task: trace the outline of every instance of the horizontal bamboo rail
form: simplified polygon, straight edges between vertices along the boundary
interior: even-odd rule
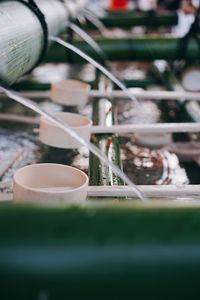
[[[180,206],[185,204],[190,205],[196,204],[196,205],[200,206],[200,201],[199,197],[200,191],[200,185],[138,185],[138,187],[146,197],[148,197],[147,203],[151,204],[156,203],[156,201],[168,202],[169,204],[174,205],[178,197]],[[124,198],[129,198],[129,202],[135,201],[138,199],[132,187],[128,186],[118,185],[97,185],[89,186],[87,195],[89,196],[88,201],[92,199],[96,199],[100,200],[100,198],[104,198],[104,200],[113,199],[118,198],[128,200]],[[7,199],[0,200],[2,202],[9,201],[13,201],[13,193],[7,194]],[[98,184],[100,179],[98,176],[95,179]],[[105,181],[100,183],[105,184]],[[8,195],[10,196],[8,200]]]
[[[166,123],[144,124],[116,125],[110,126],[92,126],[91,132],[97,134],[120,133],[118,134],[127,133],[143,133],[151,135],[170,133],[177,133],[181,132],[185,133],[189,132],[193,133],[196,132],[200,132],[200,122],[195,122],[197,123],[190,122],[192,123]]]
[[[134,133],[149,134],[153,136],[157,134],[176,133],[200,133],[200,122],[192,122],[186,123],[165,123],[143,124],[134,124],[116,125],[106,126],[101,125],[91,126],[91,134],[115,134]],[[7,122],[13,122],[36,125],[39,125],[39,118],[35,117],[29,117],[21,115],[9,114],[4,113],[0,113],[0,121],[2,122],[6,121]],[[38,128],[33,131],[38,132]]]
[[[199,196],[200,192],[200,185],[179,185],[181,186],[175,185],[142,185],[138,187],[143,193],[146,197],[151,198],[158,198],[167,201],[171,201],[170,199],[176,200],[174,198],[179,197],[181,203],[181,197],[188,197],[188,204],[193,203],[194,199],[191,198],[194,196]],[[136,198],[136,197],[132,188],[128,186],[89,186],[88,189],[88,196],[91,197],[110,198],[123,197]],[[186,202],[186,199],[182,199],[182,203]],[[200,200],[197,200],[197,202],[200,206]],[[149,199],[149,202],[152,202],[154,200]]]
[[[145,100],[158,101],[165,100],[169,101],[170,100],[178,100],[183,99],[200,101],[200,92],[189,92],[182,90],[184,91],[168,91],[162,90],[164,91],[152,90],[135,90],[133,89],[128,91],[138,99]],[[89,96],[95,98],[102,98],[106,97],[118,99],[124,99],[129,97],[121,90],[105,91],[95,90],[91,90]],[[26,97],[34,99],[45,99],[50,98],[51,95],[49,91],[25,91],[23,92],[19,92],[25,97]],[[0,95],[0,99],[6,99],[5,95],[1,94]]]

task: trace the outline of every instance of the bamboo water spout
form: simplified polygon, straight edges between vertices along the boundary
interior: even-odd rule
[[[40,57],[44,44],[43,30],[39,20],[35,14],[24,4],[17,1],[4,1],[0,3],[0,41],[1,39],[0,47],[0,74],[1,82],[11,84],[34,67]],[[61,1],[53,0],[37,0],[36,2],[40,10],[44,14],[48,29],[49,35],[58,35],[65,27],[66,21],[69,16],[68,12]],[[81,3],[78,3],[73,5],[79,7]]]

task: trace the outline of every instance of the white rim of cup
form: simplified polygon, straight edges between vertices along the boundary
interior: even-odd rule
[[[66,122],[66,125],[70,127],[71,128],[75,129],[76,128],[84,128],[91,127],[93,123],[90,119],[82,115],[74,113],[64,112],[57,112],[53,114],[56,117],[62,116],[66,116],[66,117],[68,116],[66,115],[74,117],[73,116],[78,119],[78,117],[82,119],[82,120],[87,122],[87,124],[83,125],[72,126]],[[56,125],[43,116],[39,119],[46,124],[59,129],[61,130],[63,129],[61,129]],[[63,119],[62,121],[64,121]]]
[[[41,142],[49,146],[64,149],[70,149],[77,148],[81,147],[81,143],[66,133],[65,137],[69,136],[69,140],[68,147],[66,144],[63,139],[63,134],[65,133],[62,133],[63,130],[53,123],[46,118],[41,116],[40,121],[40,126],[38,131],[39,135],[39,138]],[[78,134],[84,138],[89,142],[91,134],[92,122],[90,119],[84,116],[77,114],[65,112],[56,112],[58,113],[54,113],[55,117],[56,117],[64,122],[67,126],[73,130]],[[72,126],[70,125],[70,123],[76,123]],[[52,130],[54,130],[54,134],[52,137]],[[78,124],[78,123],[82,123],[83,124]],[[69,120],[67,119],[71,119],[71,121]],[[57,136],[55,136],[56,134],[57,132]]]
[[[19,169],[14,175],[13,180],[14,181],[20,186],[28,191],[38,192],[42,194],[61,194],[74,191],[74,192],[86,187],[89,183],[89,179],[87,175],[82,171],[74,167],[72,167],[67,165],[48,163],[42,163],[40,164],[35,164],[29,165]],[[82,175],[84,177],[85,181],[81,186],[75,187],[71,189],[68,189],[65,192],[61,191],[58,190],[58,191],[51,192],[45,191],[38,187],[39,188],[33,188],[26,185],[21,182],[20,181],[18,177],[20,176],[20,173],[24,172],[24,171],[35,167],[39,167],[41,166],[48,166],[60,167],[68,169],[68,170],[71,169]],[[67,186],[65,187],[67,188]]]

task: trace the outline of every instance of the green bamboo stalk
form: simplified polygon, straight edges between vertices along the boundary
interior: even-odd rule
[[[99,20],[108,28],[118,27],[123,28],[128,28],[136,26],[146,26],[150,27],[169,26],[177,25],[178,21],[178,16],[176,12],[170,12],[156,13],[136,12],[132,11],[129,11],[125,12],[115,12],[113,13],[109,12]],[[85,25],[83,25],[85,30],[86,29],[95,29],[94,25],[91,22],[87,21]]]
[[[9,84],[13,83],[14,81],[34,67],[40,56],[43,47],[44,39],[42,27],[36,15],[24,4],[17,1],[1,1],[0,6],[0,35],[1,39],[0,48],[0,80]],[[44,14],[47,22],[49,33],[51,35],[57,35],[60,31],[64,29],[64,25],[68,17],[67,12],[64,8],[63,4],[59,1],[53,0],[38,0],[37,2],[38,6]]]
[[[121,185],[122,183],[121,179],[114,174],[113,174],[111,169],[101,162],[97,157],[90,153],[90,162],[89,166],[90,180],[90,184],[93,185],[109,186],[110,185]],[[116,124],[116,106],[108,99],[103,99],[99,98],[93,100],[93,114],[92,119],[94,125],[111,125]],[[102,135],[93,135],[92,140],[95,145],[113,162],[120,168],[122,167],[120,156],[120,148],[118,139],[116,135],[112,134],[106,134]],[[98,88],[101,76],[98,70],[97,73],[96,80],[93,85],[93,88]],[[108,112],[108,107],[110,108]]]
[[[164,38],[146,37],[141,38],[122,39],[110,39],[104,40],[102,39],[97,41],[99,45],[106,54],[110,61],[133,61],[137,60],[146,61],[152,61],[157,59],[174,60],[178,59],[179,52],[179,48],[180,38]],[[66,49],[57,45],[53,45],[47,55],[46,61],[51,62],[66,62],[69,58]],[[189,42],[188,48],[186,52],[185,59],[191,61],[199,58],[199,51],[198,46],[194,39],[191,39]],[[73,44],[94,58],[98,60],[98,57],[94,51],[85,43],[81,41],[78,41]],[[75,62],[80,63],[86,62],[81,58],[75,54],[72,54]]]
[[[199,291],[200,261],[200,207],[154,207],[115,203],[115,205],[87,205],[83,207],[54,208],[1,204],[0,215],[0,264],[1,300],[22,299],[93,299],[122,299],[129,298],[142,299],[198,299]]]
[[[106,166],[95,156],[91,154],[90,159],[90,183],[93,185],[121,185],[122,181],[116,176],[112,173],[111,169]],[[119,143],[118,139],[116,135],[109,135],[103,134],[105,135],[97,135],[93,136],[93,143],[117,165],[121,168],[122,167],[120,157],[120,150]],[[116,124],[114,120],[113,115],[114,108],[110,101],[105,99],[95,99],[93,105],[93,122],[96,126],[103,123],[99,120],[102,113],[105,117],[106,112],[105,108],[107,104],[111,104],[112,111],[107,115],[103,124],[107,126],[107,120],[111,118],[113,120],[112,124]],[[100,108],[101,105],[101,110]]]
[[[94,155],[90,153],[89,173],[90,177],[90,185],[99,185],[103,186],[108,185],[121,185],[122,183],[121,179],[113,173],[111,169],[104,164]],[[107,125],[116,124],[116,108],[115,104],[108,99],[95,98],[93,99],[92,112],[92,120],[94,125]],[[98,135],[98,134],[92,136],[93,143],[113,162],[120,168],[122,167],[120,156],[120,152],[119,143],[117,136],[113,134],[106,134]],[[100,70],[96,70],[96,76],[95,80],[92,85],[92,87],[98,89],[101,81],[106,79],[101,76]],[[109,111],[107,110],[109,106]]]

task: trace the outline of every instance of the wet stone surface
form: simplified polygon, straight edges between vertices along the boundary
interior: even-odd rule
[[[9,128],[2,128],[1,126],[0,133],[0,178],[1,192],[12,192],[12,179],[14,174],[18,169],[27,165],[35,163],[41,159],[41,155],[38,144],[37,145],[36,137],[33,132],[34,131],[29,128],[23,131],[21,127]]]

